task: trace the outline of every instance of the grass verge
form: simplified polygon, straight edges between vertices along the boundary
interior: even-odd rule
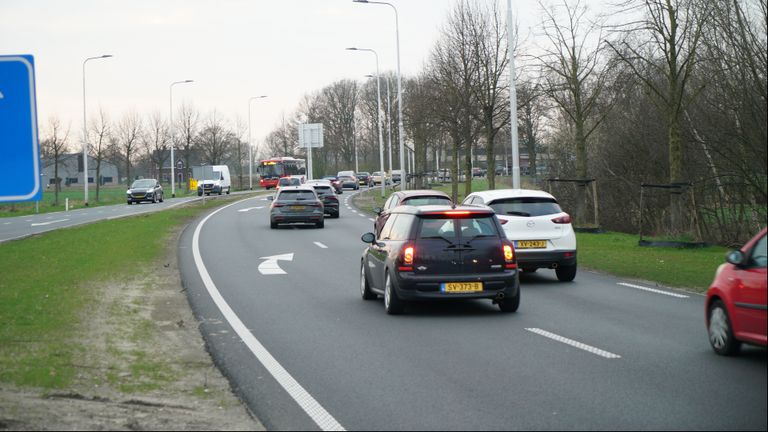
[[[70,384],[77,371],[76,358],[81,358],[87,348],[78,339],[78,331],[87,319],[89,307],[94,305],[99,295],[98,284],[116,280],[130,279],[133,273],[154,265],[164,252],[170,232],[202,211],[221,205],[227,200],[212,200],[202,204],[110,221],[105,221],[84,226],[58,230],[23,240],[0,244],[0,358],[0,382],[51,389],[64,388]],[[135,374],[151,374],[152,365],[137,351],[131,356]],[[139,326],[131,330],[139,338],[146,329]]]

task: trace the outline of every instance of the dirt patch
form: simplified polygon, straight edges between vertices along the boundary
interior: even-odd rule
[[[18,388],[0,383],[0,430],[265,430],[232,392],[228,382],[214,365],[208,353],[182,288],[177,264],[176,247],[181,231],[180,227],[170,236],[166,253],[161,261],[135,271],[137,275],[123,281],[117,280],[92,286],[96,299],[83,318],[78,341],[84,348],[75,358],[78,372],[70,388],[54,391]]]

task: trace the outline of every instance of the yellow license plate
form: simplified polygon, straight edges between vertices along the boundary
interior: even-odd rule
[[[546,248],[547,243],[546,240],[519,240],[515,242],[515,247],[518,249],[535,249]]]
[[[483,291],[483,286],[482,282],[456,282],[452,283],[441,283],[441,291],[448,293],[464,293],[479,292]]]
[[[305,208],[305,206],[290,206],[290,210],[295,211],[303,211]]]

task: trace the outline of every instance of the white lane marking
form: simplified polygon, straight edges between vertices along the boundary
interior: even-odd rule
[[[31,226],[40,226],[49,225],[55,223],[68,221],[70,219],[62,219],[60,220],[56,220],[47,222],[37,223],[32,223]]]
[[[266,260],[259,265],[258,269],[260,273],[266,275],[270,275],[287,274],[279,265],[277,260],[283,260],[292,261],[294,253],[290,253],[286,254],[264,257],[258,258]]]
[[[327,249],[329,247],[320,242],[314,242],[314,244],[323,249]]]
[[[689,296],[678,294],[660,290],[655,289],[627,283],[620,282],[616,284],[620,285],[646,291],[678,298],[689,298]]]
[[[370,220],[368,221],[375,222],[375,219],[371,218],[367,218]]]
[[[239,201],[216,210],[202,220],[195,230],[193,238],[193,254],[196,266],[203,282],[209,294],[232,328],[265,368],[285,390],[322,430],[346,430],[287,372],[246,327],[221,295],[206,269],[200,253],[199,240],[201,229],[209,219],[220,211],[239,203]]]
[[[620,356],[585,344],[538,328],[526,328],[525,330],[551,339],[583,350],[602,357],[610,359],[618,359],[622,357]]]
[[[251,207],[243,209],[238,210],[238,212],[247,212],[251,210],[256,210],[265,208],[262,206],[258,206],[260,207]]]
[[[357,215],[364,218],[365,218],[367,217],[363,214],[361,213]]]
[[[12,223],[10,222],[5,222],[4,225],[8,225]]]

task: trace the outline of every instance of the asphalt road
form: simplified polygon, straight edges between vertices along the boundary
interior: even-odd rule
[[[178,248],[183,281],[213,357],[243,399],[268,429],[425,429],[436,430],[487,429],[649,429],[766,430],[768,400],[766,350],[747,346],[740,357],[726,358],[715,355],[708,344],[704,322],[704,297],[581,270],[573,283],[558,283],[553,271],[543,270],[523,277],[521,308],[516,314],[502,314],[488,301],[415,304],[402,316],[386,316],[382,300],[362,301],[359,292],[360,255],[364,248],[359,235],[372,230],[372,220],[342,205],[342,218],[326,220],[325,229],[299,228],[268,229],[268,200],[253,197],[215,211],[186,229]]]
[[[65,212],[56,212],[5,218],[0,218],[0,243],[12,240],[19,239],[57,229],[95,222],[102,220],[119,218],[168,209],[190,202],[203,199],[195,196],[180,198],[166,198],[163,203],[144,203],[129,205],[125,203],[107,206],[81,208]],[[233,192],[232,195],[245,194],[251,191]],[[208,195],[205,199],[211,199]],[[217,198],[218,194],[212,197]]]

